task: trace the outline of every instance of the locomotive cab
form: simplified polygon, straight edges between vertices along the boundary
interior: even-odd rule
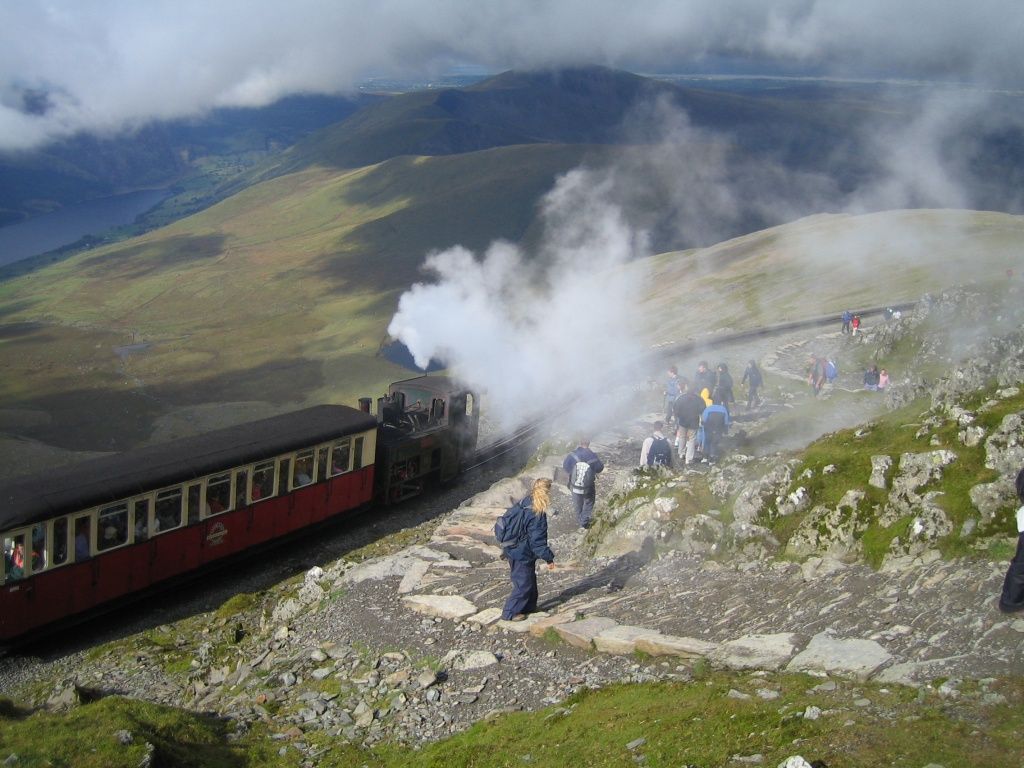
[[[478,402],[474,394],[446,376],[421,376],[391,384],[386,395],[378,399],[377,415],[380,428],[377,445],[377,496],[383,503],[393,503],[420,494],[428,484],[450,481],[456,477],[475,451],[479,426]]]

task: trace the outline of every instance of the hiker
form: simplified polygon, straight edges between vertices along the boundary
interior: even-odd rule
[[[691,387],[687,387],[677,400],[674,407],[677,425],[676,438],[676,447],[680,458],[684,460],[684,464],[688,465],[694,462],[696,450],[698,429],[700,425],[700,418],[707,404]]]
[[[569,477],[568,486],[572,494],[577,520],[581,528],[589,528],[592,523],[593,510],[596,497],[595,478],[604,468],[603,461],[589,448],[590,440],[581,440],[577,448],[566,457],[563,463],[563,468]]]
[[[641,451],[640,462],[640,467],[672,467],[672,447],[662,431],[663,422],[655,421],[652,435],[644,440]]]
[[[825,360],[813,354],[809,359],[807,371],[807,379],[812,391],[812,395],[817,396],[820,392],[825,382]]]
[[[733,380],[728,370],[727,364],[723,362],[717,365],[716,370],[716,383],[713,391],[712,398],[713,402],[723,405],[728,409],[730,405],[735,403]]]
[[[728,410],[721,404],[716,403],[706,407],[701,416],[701,429],[703,434],[702,447],[703,457],[706,462],[713,463],[717,460],[720,454],[720,447],[721,439],[728,430],[731,420]]]
[[[861,319],[859,314],[853,316],[851,323],[852,332],[851,335],[856,336],[861,324]]]
[[[1022,505],[1017,509],[1015,518],[1018,535],[1017,547],[1006,574],[998,606],[1002,612],[1009,613],[1024,610],[1024,468],[1016,476],[1016,491],[1018,498]]]
[[[866,370],[863,377],[863,381],[865,389],[871,391],[879,391],[880,375],[877,365],[873,365],[868,369]]]
[[[825,363],[825,372],[826,382],[831,385],[832,385],[837,377],[838,373],[837,365],[832,358],[828,358]]]
[[[755,403],[760,404],[760,399],[757,391],[763,384],[763,377],[754,359],[750,359],[742,377],[741,383],[747,385],[748,391],[747,410],[753,409]]]
[[[708,389],[709,393],[713,390],[716,382],[716,377],[714,372],[710,370],[706,361],[700,361],[693,380],[694,387],[694,391],[700,393],[704,388]]]
[[[885,369],[882,369],[879,374],[878,390],[881,391],[885,390],[889,386],[890,380],[889,375]]]
[[[852,313],[848,309],[843,311],[841,318],[842,326],[841,331],[844,335],[850,332],[850,328],[852,317]]]
[[[522,621],[528,614],[537,610],[538,592],[536,572],[536,560],[544,560],[550,569],[554,569],[554,554],[548,545],[547,534],[548,529],[546,513],[550,506],[550,489],[553,482],[545,477],[535,480],[531,492],[518,503],[520,514],[526,515],[525,536],[520,543],[508,549],[506,553],[510,566],[511,593],[504,606],[501,618],[512,621]]]
[[[664,395],[664,400],[665,424],[671,424],[673,416],[673,404],[681,392],[677,366],[673,365],[668,368],[668,376],[663,393]]]

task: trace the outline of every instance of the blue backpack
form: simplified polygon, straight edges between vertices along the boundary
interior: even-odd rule
[[[528,513],[521,500],[508,508],[496,521],[494,527],[494,533],[497,543],[505,550],[515,547],[527,538],[528,532]]]
[[[660,438],[654,438],[648,452],[647,461],[648,466],[660,467],[659,466],[672,467],[672,449],[670,443],[665,437]]]

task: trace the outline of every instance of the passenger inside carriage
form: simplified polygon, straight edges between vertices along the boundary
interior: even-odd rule
[[[75,527],[75,558],[76,562],[88,559],[91,555],[90,534],[90,518],[86,517],[81,517],[76,520]]]
[[[308,461],[297,461],[295,465],[295,471],[293,484],[296,488],[310,484],[312,480],[310,472],[310,466]]]
[[[4,573],[6,581],[12,581],[24,578],[24,561],[25,557],[24,546],[24,537],[20,535],[9,538],[5,538],[3,542],[4,554]]]

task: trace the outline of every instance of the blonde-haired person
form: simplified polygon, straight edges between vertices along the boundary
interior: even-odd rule
[[[526,515],[523,540],[506,551],[510,566],[510,577],[512,584],[512,591],[504,606],[502,618],[506,620],[520,621],[537,609],[538,593],[536,573],[536,560],[544,560],[553,570],[555,557],[548,544],[547,535],[547,511],[550,506],[550,491],[552,483],[551,479],[541,478],[535,481],[531,492],[518,503],[522,514]]]

